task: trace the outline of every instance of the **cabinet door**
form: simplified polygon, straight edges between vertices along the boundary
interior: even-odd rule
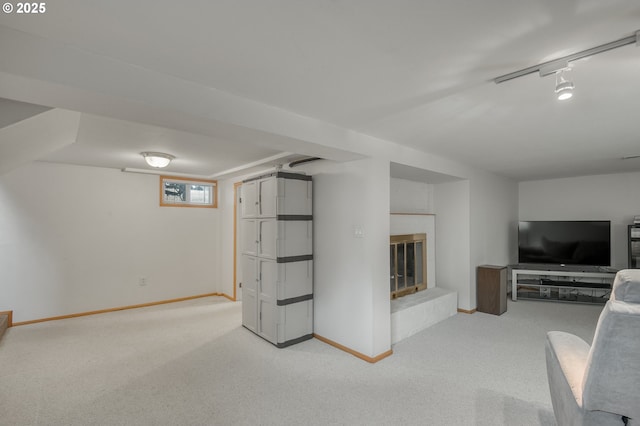
[[[312,215],[312,181],[307,181],[294,179],[278,178],[277,200],[278,204],[277,214],[288,215]]]
[[[259,238],[257,227],[258,220],[254,219],[243,219],[240,224],[240,240],[241,244],[240,248],[242,253],[250,255],[254,257],[257,253]]]
[[[242,322],[244,326],[257,333],[258,327],[258,294],[257,290],[258,286],[257,263],[257,258],[250,256],[242,255],[241,259],[242,265],[242,274],[243,278],[242,293]]]
[[[278,222],[274,219],[260,219],[257,224],[259,237],[258,238],[258,247],[257,256],[266,257],[272,259],[276,259],[277,254]]]
[[[276,245],[275,252],[278,257],[284,257],[313,254],[313,230],[312,221],[296,220],[289,221],[279,221],[277,225]]]
[[[278,325],[278,343],[283,343],[313,333],[313,301],[309,300],[278,307],[279,320]]]
[[[259,259],[258,303],[259,305],[259,318],[258,333],[266,339],[274,343],[277,343],[277,326],[276,303],[277,298],[276,291],[276,287],[278,270],[276,261]]]
[[[311,294],[313,293],[313,260],[282,263],[278,263],[277,300],[283,300],[290,299]]]
[[[277,195],[277,181],[275,177],[271,177],[258,181],[258,190],[259,198],[258,196],[259,214],[260,217],[276,217],[277,201],[276,197]]]
[[[250,217],[256,217],[258,214],[258,205],[257,184],[256,180],[251,182],[243,183],[241,187],[241,218]]]

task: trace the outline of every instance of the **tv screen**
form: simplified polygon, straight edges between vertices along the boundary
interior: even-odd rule
[[[519,263],[554,264],[604,266],[610,266],[611,239],[610,228],[610,221],[520,221],[518,235]]]

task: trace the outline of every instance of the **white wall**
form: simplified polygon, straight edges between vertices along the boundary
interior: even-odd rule
[[[419,233],[427,233],[427,288],[433,288],[437,286],[436,279],[436,239],[435,224],[436,218],[433,212],[433,185],[421,182],[410,181],[405,179],[391,178],[390,193],[390,209],[392,213],[415,213],[407,215],[392,214],[390,218],[390,235],[397,235]]]
[[[506,266],[517,262],[517,232],[518,210],[518,182],[487,173],[478,173],[471,181],[471,226],[470,230],[471,236],[470,304],[470,309],[476,309],[476,275],[477,267],[481,265],[491,265]]]
[[[408,213],[434,213],[433,198],[433,185],[426,183],[396,178],[391,178],[390,185],[390,204],[391,212]]]
[[[242,178],[223,180],[218,182],[219,187],[218,196],[218,208],[220,215],[220,230],[219,234],[220,244],[218,249],[220,265],[220,272],[218,288],[220,292],[232,297],[234,293],[234,274],[233,276],[234,248],[234,183],[238,182],[242,182]],[[241,300],[241,291],[237,291],[236,296],[237,300]],[[240,274],[237,278],[238,282],[242,282]],[[241,260],[237,257],[237,263]]]
[[[472,179],[451,182],[434,185],[434,203],[437,220],[436,225],[437,242],[436,247],[436,280],[439,287],[449,288],[458,292],[458,308],[470,311],[476,308],[476,270],[478,265],[489,264],[505,266],[515,262],[517,246],[518,194],[518,185],[515,181],[488,173],[476,172]]]
[[[522,182],[519,185],[519,220],[610,220],[612,224],[612,266],[618,268],[627,268],[627,225],[631,224],[635,215],[640,215],[640,197],[638,193],[640,186],[640,172],[615,174]]]
[[[471,265],[489,264],[506,266],[517,261],[517,234],[518,208],[518,182],[487,173],[481,173],[471,181],[471,220],[472,250],[476,262]]]
[[[436,218],[436,232],[438,240],[436,247],[436,281],[438,286],[456,291],[458,295],[458,308],[471,310],[470,267],[470,188],[468,179],[434,185],[434,199]]]
[[[389,226],[389,161],[366,159],[344,163],[320,161],[297,168],[313,176],[314,196],[314,332],[367,356],[374,357],[390,350],[390,305],[388,284],[389,268],[388,254]],[[358,238],[353,234],[356,229],[363,230],[363,238]]]
[[[159,176],[124,173],[117,170],[43,163],[32,163],[0,177],[0,270],[4,271],[0,284],[0,310],[13,310],[16,322],[216,292],[219,264],[218,241],[218,209],[159,207]],[[147,286],[139,286],[141,276],[147,279]]]

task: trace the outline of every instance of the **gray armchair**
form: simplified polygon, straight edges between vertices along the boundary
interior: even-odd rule
[[[555,417],[559,426],[572,425],[596,426],[619,425],[640,425],[640,270],[622,270],[616,274],[610,299],[606,304],[600,316],[591,347],[577,336],[563,332],[553,331],[548,333],[546,345],[546,358],[548,379]]]

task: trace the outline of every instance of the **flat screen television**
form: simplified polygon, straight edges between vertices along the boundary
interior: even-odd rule
[[[518,253],[519,263],[603,266],[610,266],[611,260],[611,242],[610,221],[520,221],[518,232]]]

